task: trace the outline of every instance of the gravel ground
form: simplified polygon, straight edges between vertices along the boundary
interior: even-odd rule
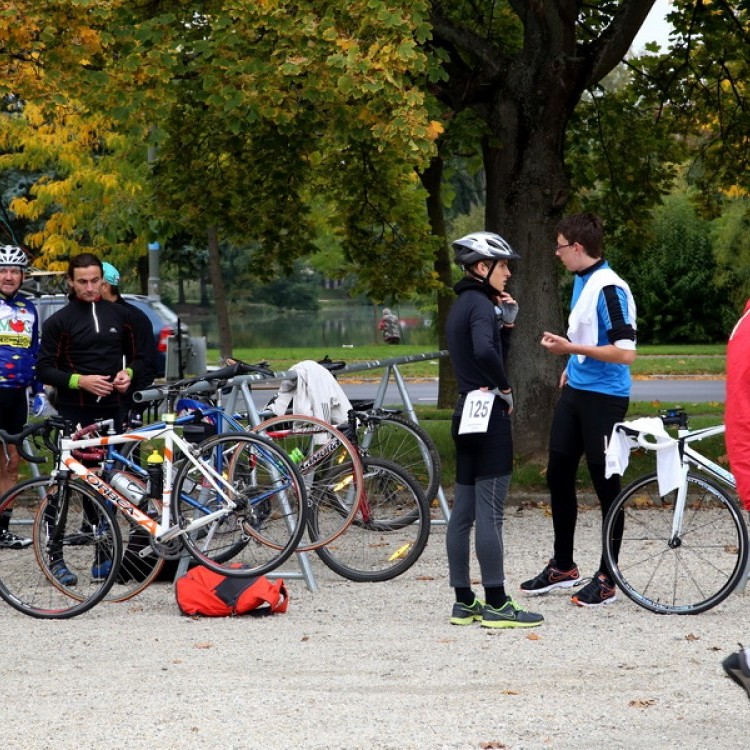
[[[70,621],[38,621],[0,605],[0,624],[6,645],[1,667],[3,698],[0,708],[4,748],[140,748],[196,746],[202,750],[242,748],[355,748],[424,749],[531,748],[738,748],[747,746],[748,699],[724,674],[720,662],[743,639],[750,640],[747,596],[734,595],[714,610],[695,617],[656,616],[620,596],[614,605],[592,610],[573,607],[565,593],[555,592],[540,598],[518,598],[544,614],[547,622],[535,630],[488,631],[477,626],[458,627],[448,624],[453,592],[448,588],[444,547],[445,526],[435,526],[425,554],[413,569],[395,581],[382,584],[357,584],[340,580],[311,557],[319,592],[311,593],[302,580],[286,578],[292,599],[288,613],[267,618],[195,619],[180,616],[169,584],[157,584],[128,603],[103,605]],[[551,550],[551,522],[541,507],[511,507],[505,535],[510,591],[540,570]],[[599,513],[591,509],[580,514],[577,563],[589,575],[598,561]]]

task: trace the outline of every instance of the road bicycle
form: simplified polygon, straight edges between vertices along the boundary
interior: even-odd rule
[[[693,431],[689,429],[687,412],[676,408],[661,416],[665,426],[677,426],[676,442],[680,457],[681,480],[677,490],[661,495],[656,472],[640,477],[624,488],[610,509],[604,521],[603,536],[605,558],[618,586],[630,599],[650,611],[661,614],[695,614],[703,612],[719,604],[743,581],[748,559],[748,529],[734,495],[735,483],[732,474],[697,451],[692,445],[702,440],[725,433],[723,424]],[[615,428],[628,436],[630,447],[656,451],[675,446],[668,441],[657,441],[647,433],[632,429],[625,423]]]
[[[335,446],[342,438],[330,438],[331,426],[319,419],[302,415],[283,415],[265,420],[252,429],[280,445],[285,451],[300,458],[298,465],[311,498],[309,544],[302,544],[299,550],[314,550],[320,559],[337,574],[357,582],[389,580],[405,572],[419,559],[428,541],[430,529],[429,505],[420,484],[404,468],[392,461],[367,455],[357,456],[353,462],[338,460],[327,446]],[[339,425],[352,440],[347,442],[357,452],[356,414],[351,411],[348,425]],[[331,457],[315,469],[316,455],[325,455],[327,451]],[[360,466],[362,475],[354,479],[353,467]],[[358,493],[345,490],[357,482]],[[316,435],[322,439],[322,444],[316,447]]]
[[[25,450],[24,439],[40,439],[55,458],[56,467],[45,482],[32,480],[19,484],[0,498],[0,512],[10,508],[17,520],[31,521],[32,545],[21,550],[0,550],[0,597],[25,614],[41,618],[66,618],[81,614],[102,600],[117,582],[123,555],[122,534],[115,513],[123,513],[129,522],[147,533],[150,541],[139,551],[139,557],[178,555],[185,549],[197,562],[232,578],[266,573],[281,565],[295,550],[307,524],[307,499],[302,479],[293,461],[268,439],[250,433],[218,435],[193,445],[176,431],[174,414],[167,413],[157,429],[137,430],[123,434],[71,439],[70,425],[56,417],[30,426],[16,436],[0,431],[0,441],[15,445],[26,461],[39,462],[39,457]],[[97,472],[74,457],[73,450],[138,442],[158,441],[163,447],[162,462],[149,473],[148,495],[159,503],[158,514],[142,508],[140,490],[132,496],[125,482],[108,483]]]
[[[351,411],[347,422],[337,427],[314,417],[294,414],[270,418],[247,428],[243,415],[226,411],[219,406],[217,392],[235,389],[238,375],[242,381],[244,363],[235,363],[229,367],[203,376],[176,395],[175,407],[181,419],[192,418],[222,431],[249,429],[268,438],[294,459],[305,484],[308,498],[308,534],[298,547],[299,552],[315,551],[325,564],[340,575],[356,581],[384,581],[401,574],[415,563],[423,551],[429,536],[429,505],[418,482],[402,467],[391,461],[360,453],[357,428],[359,413]],[[159,389],[136,395],[137,400],[160,397]],[[202,400],[193,397],[202,390]]]

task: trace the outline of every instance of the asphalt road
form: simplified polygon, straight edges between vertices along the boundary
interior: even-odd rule
[[[725,398],[725,382],[721,380],[685,380],[656,379],[652,380],[635,380],[633,384],[631,401],[661,401],[671,403],[723,402]],[[427,405],[436,403],[438,385],[436,381],[407,382],[408,395],[414,405]],[[379,381],[363,383],[343,383],[344,390],[351,399],[373,399],[378,391]],[[399,405],[403,403],[396,385],[392,378],[386,392],[385,405]],[[254,391],[255,404],[260,408],[267,403],[273,393],[272,391]]]

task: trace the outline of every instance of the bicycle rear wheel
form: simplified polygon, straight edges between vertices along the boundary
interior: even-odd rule
[[[736,588],[744,571],[748,555],[747,529],[740,511],[731,496],[708,478],[692,474],[687,475],[687,494],[682,525],[679,535],[673,537],[672,528],[677,490],[661,497],[659,492],[657,475],[653,473],[640,478],[623,490],[607,514],[603,529],[605,557],[617,584],[627,596],[642,607],[659,614],[699,614],[719,604]]]
[[[253,432],[267,437],[293,459],[304,481],[311,513],[315,513],[318,520],[309,544],[300,544],[298,551],[310,551],[330,543],[345,531],[354,518],[363,492],[363,475],[361,459],[356,449],[342,432],[323,420],[303,415],[283,415],[266,420],[254,428]]]
[[[209,439],[197,446],[199,460],[213,469],[222,479],[210,481],[203,470],[187,460],[179,470],[175,480],[172,498],[178,524],[185,530],[194,525],[182,538],[186,548],[198,562],[213,570],[229,576],[242,577],[267,573],[282,564],[296,549],[307,523],[307,499],[302,479],[290,458],[269,440],[254,434],[227,433]],[[217,514],[208,524],[200,524],[209,514]]]
[[[358,441],[364,455],[390,460],[401,466],[415,478],[423,488],[428,504],[432,503],[439,489],[441,464],[438,450],[429,434],[418,424],[404,417],[388,414],[381,417],[375,417],[361,421],[358,431]]]
[[[364,475],[364,494],[352,523],[345,532],[330,544],[315,550],[321,560],[336,573],[350,580],[361,582],[375,582],[389,580],[405,572],[419,559],[428,541],[430,529],[430,517],[428,503],[420,485],[394,462],[366,457],[363,461]],[[318,509],[314,506],[310,523],[314,533],[320,519]],[[414,519],[410,524],[403,521],[406,517]]]
[[[119,527],[112,511],[104,501],[81,481],[74,479],[59,484],[48,477],[39,477],[19,483],[0,499],[0,512],[12,509],[12,522],[22,535],[31,537],[33,543],[21,549],[0,549],[0,597],[16,609],[30,616],[43,619],[65,619],[84,613],[104,598],[115,582],[122,553],[122,541]],[[94,572],[100,577],[95,581]]]

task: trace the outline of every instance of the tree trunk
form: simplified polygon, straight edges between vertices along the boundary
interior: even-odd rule
[[[447,349],[445,324],[454,299],[452,288],[452,260],[448,245],[445,241],[446,230],[442,196],[443,158],[438,155],[431,162],[427,169],[420,175],[422,184],[428,193],[427,202],[427,214],[432,233],[441,240],[434,262],[434,268],[441,284],[437,296],[437,319],[438,345],[441,350]],[[439,384],[437,405],[441,408],[451,408],[455,403],[457,392],[455,376],[449,358],[444,358],[439,361]]]
[[[220,257],[217,227],[211,225],[207,231],[208,245],[209,273],[214,292],[214,300],[218,324],[219,352],[222,359],[231,357],[233,350],[227,305],[220,265]]]
[[[208,296],[207,287],[207,281],[205,275],[201,273],[200,277],[199,290],[200,290],[199,305],[201,307],[206,308],[210,306],[210,301]]]
[[[562,162],[555,150],[539,144],[558,142],[561,134],[539,132],[536,137],[516,137],[513,160],[508,159],[508,149],[498,149],[487,143],[484,148],[484,161],[487,177],[486,225],[488,229],[504,236],[514,248],[521,250],[522,259],[513,263],[513,275],[508,284],[508,290],[519,302],[519,315],[514,332],[509,361],[509,376],[514,389],[515,419],[514,447],[517,454],[527,459],[546,455],[551,415],[558,396],[558,381],[566,360],[547,353],[539,344],[543,331],[564,333],[562,309],[559,287],[559,261],[552,249],[555,242],[554,227],[566,202],[567,182]],[[553,195],[551,186],[558,186]],[[506,189],[511,183],[513,190]]]
[[[509,4],[523,28],[523,46],[515,47],[500,35],[494,36],[477,32],[486,20],[484,4],[466,6],[461,15],[452,15],[442,3],[432,3],[433,43],[441,48],[451,61],[444,66],[448,76],[432,90],[455,120],[456,113],[471,109],[488,130],[482,145],[487,182],[485,228],[503,235],[523,257],[515,265],[509,288],[521,306],[510,357],[510,376],[515,392],[515,450],[526,459],[546,453],[549,426],[557,396],[558,376],[566,362],[545,352],[538,343],[544,330],[565,333],[558,283],[559,262],[552,250],[555,241],[554,228],[569,200],[570,188],[564,157],[564,141],[568,120],[585,90],[594,86],[621,61],[655,0],[624,0],[609,7],[610,14],[598,37],[591,37],[586,24],[591,11],[566,0],[546,0],[542,2]],[[460,130],[456,142],[462,144]]]

